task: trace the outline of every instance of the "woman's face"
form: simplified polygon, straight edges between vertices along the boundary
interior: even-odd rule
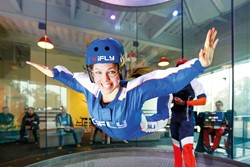
[[[218,111],[222,110],[223,104],[220,102],[216,102],[215,107],[216,105],[216,110]]]
[[[31,116],[34,112],[32,108],[29,108],[28,111],[28,112]]]
[[[120,77],[117,64],[110,63],[108,64],[97,64],[93,65],[92,74],[93,72],[94,81],[99,87],[101,90],[103,94],[110,94],[117,88],[119,88],[120,78]]]

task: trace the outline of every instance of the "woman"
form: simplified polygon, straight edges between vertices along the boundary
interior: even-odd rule
[[[199,59],[194,59],[177,68],[172,68],[165,70],[157,70],[130,81],[124,81],[126,72],[123,47],[119,41],[111,38],[104,38],[93,41],[89,46],[86,53],[86,62],[88,73],[72,73],[62,66],[57,66],[52,69],[32,62],[27,62],[48,76],[63,83],[73,89],[84,94],[86,96],[88,107],[93,123],[102,130],[109,136],[113,138],[118,138],[124,140],[128,140],[145,135],[157,128],[153,126],[148,126],[147,118],[142,113],[142,106],[145,101],[157,97],[164,96],[180,90],[192,80],[205,70],[205,68],[211,64],[213,58],[214,50],[218,42],[218,39],[214,41],[217,33],[214,27],[208,31],[204,47],[205,48],[200,50]],[[153,120],[157,123],[161,120]]]

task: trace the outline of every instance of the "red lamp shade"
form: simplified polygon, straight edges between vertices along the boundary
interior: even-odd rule
[[[137,55],[132,51],[131,50],[129,54],[127,54],[127,61],[130,62],[134,62],[138,59],[136,57]]]
[[[162,57],[159,62],[158,65],[159,66],[165,66],[169,65],[169,61],[165,58],[167,57],[162,56]]]
[[[189,60],[185,58],[180,58],[182,59],[177,60],[176,65],[176,67],[187,62]]]
[[[41,37],[37,44],[38,44],[38,46],[44,49],[53,49],[54,47],[54,45],[53,45],[51,40],[45,35],[42,37]]]

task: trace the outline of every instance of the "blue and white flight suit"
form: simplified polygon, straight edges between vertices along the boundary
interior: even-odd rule
[[[195,79],[194,79],[186,86],[180,91],[176,93],[173,94],[173,98],[178,97],[187,103],[184,105],[180,105],[174,104],[172,108],[171,107],[172,113],[170,127],[174,153],[175,161],[175,167],[181,167],[182,165],[183,159],[186,167],[195,167],[196,163],[193,151],[194,132],[194,128],[195,122],[193,116],[193,106],[196,105],[204,105],[200,103],[202,102],[203,103],[206,98],[206,95],[204,91],[203,87],[201,83]],[[196,96],[198,100],[193,100]]]
[[[128,140],[149,134],[162,126],[166,125],[168,117],[168,111],[166,100],[165,101],[165,105],[159,105],[161,108],[158,113],[150,117],[144,117],[142,110],[142,106],[145,101],[157,97],[165,96],[180,90],[189,83],[196,77],[206,69],[200,65],[199,59],[194,59],[177,68],[170,68],[166,70],[157,70],[137,78],[130,81],[121,81],[119,91],[114,100],[104,107],[101,104],[102,94],[98,86],[90,81],[88,74],[84,73],[72,73],[62,66],[57,66],[53,68],[54,76],[53,78],[63,83],[74,90],[82,93],[85,95],[92,120],[95,125],[102,130],[109,136],[113,138],[117,138],[123,140]]]

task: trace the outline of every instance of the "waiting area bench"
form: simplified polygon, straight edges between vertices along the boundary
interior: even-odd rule
[[[14,142],[15,141],[19,139],[19,132],[20,130],[16,128],[14,129],[4,130],[0,130],[0,143]]]
[[[49,129],[45,130],[40,130],[39,135],[39,146],[40,148],[53,147],[59,146],[59,134],[57,133],[57,129]],[[68,133],[64,134],[64,145],[76,144],[75,143],[72,133],[71,135],[71,133]],[[77,127],[76,129],[75,127],[76,134],[77,132],[78,141],[81,141],[84,133],[84,128]],[[47,144],[46,142],[47,139]]]

